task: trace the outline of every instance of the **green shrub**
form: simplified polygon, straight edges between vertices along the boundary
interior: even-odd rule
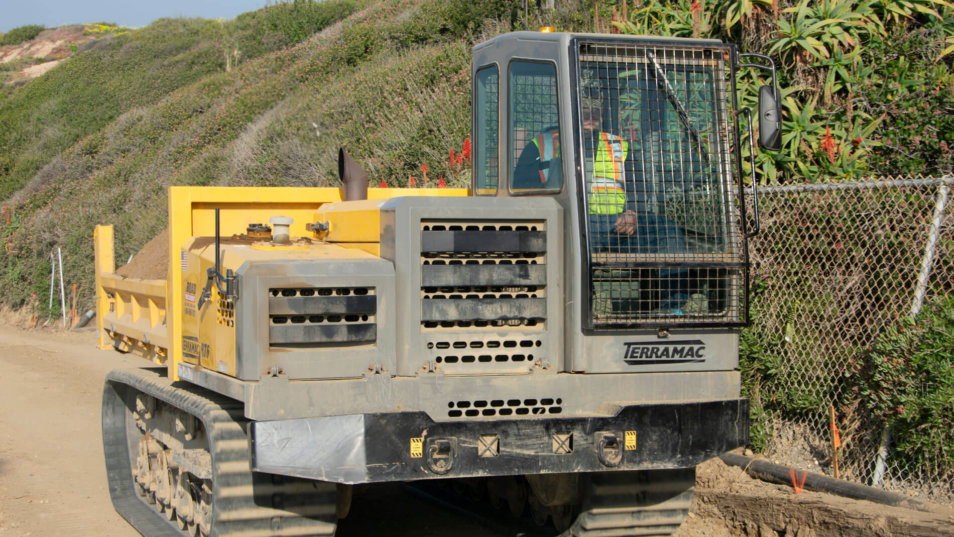
[[[902,321],[884,331],[871,350],[854,363],[854,368],[846,373],[853,394],[876,421],[892,428],[893,457],[915,463],[922,467],[935,468],[943,475],[954,471],[954,403],[954,300],[954,296],[937,297],[926,304],[917,318]]]
[[[236,45],[246,57],[253,57],[299,43],[334,23],[343,19],[355,11],[356,5],[354,1],[344,0],[319,1],[315,0],[285,0],[260,10],[240,15],[235,19],[234,28],[231,32],[235,34]]]
[[[759,152],[756,174],[761,182],[816,182],[859,178],[870,175],[929,174],[951,173],[954,130],[951,63],[954,58],[954,8],[949,3],[932,0],[897,2],[861,0],[832,0],[821,2],[806,0],[754,0],[743,2],[731,0],[647,0],[617,19],[616,28],[626,33],[716,38],[739,44],[742,51],[767,54],[776,61],[783,100],[783,150],[776,152]],[[741,72],[738,79],[743,106],[754,107],[757,84],[765,83],[750,72]],[[607,2],[618,10],[620,2]],[[605,7],[596,11],[605,17]]]
[[[772,424],[770,414],[765,407],[773,406],[772,395],[783,379],[781,359],[781,348],[784,344],[782,336],[778,334],[768,337],[749,326],[740,333],[739,366],[743,380],[742,395],[750,400],[750,444],[756,451],[763,451],[772,437]],[[769,282],[763,278],[754,278],[750,293],[751,315],[756,318],[759,313],[757,308],[761,303],[758,299],[768,288]]]
[[[354,66],[363,61],[371,55],[379,45],[379,34],[377,29],[368,26],[360,25],[356,25],[348,28],[344,31],[342,42],[337,49],[338,56],[338,60],[349,66]]]
[[[517,9],[520,4],[518,0],[486,0],[480,1],[452,0],[447,2],[441,2],[444,6],[442,10],[443,17],[451,34],[456,37],[475,37],[482,31],[484,22],[488,20],[504,20],[512,23],[517,20]]]
[[[17,45],[35,38],[45,27],[41,25],[25,25],[13,29],[1,35],[0,36],[0,46],[13,45]]]
[[[954,74],[945,63],[935,61],[943,34],[940,24],[934,24],[912,30],[898,27],[885,38],[873,40],[864,54],[873,61],[878,60],[878,78],[866,80],[860,85],[859,96],[866,101],[872,115],[883,115],[884,119],[877,133],[881,145],[875,149],[871,159],[871,167],[886,175],[919,174],[927,176],[949,174],[954,170]]]
[[[342,19],[354,11],[355,7],[354,2],[346,1],[293,0],[284,2],[265,8],[262,26],[268,31],[273,31],[284,35],[290,43],[299,43],[332,23]]]

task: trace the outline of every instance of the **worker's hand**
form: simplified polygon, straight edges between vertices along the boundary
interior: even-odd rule
[[[631,235],[635,232],[637,225],[637,218],[636,213],[630,210],[627,210],[617,218],[615,225],[616,231],[621,234]]]

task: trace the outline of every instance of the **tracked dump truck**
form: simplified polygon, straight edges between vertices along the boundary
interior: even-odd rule
[[[738,332],[747,319],[747,240],[758,217],[745,217],[739,131],[747,129],[752,153],[751,113],[736,104],[736,71],[749,66],[772,70],[773,83],[760,88],[759,136],[762,147],[777,148],[779,132],[774,67],[718,41],[556,33],[518,32],[494,38],[473,48],[473,149],[471,189],[369,189],[358,165],[341,152],[342,188],[170,187],[166,279],[123,278],[114,272],[112,226],[96,228],[98,319],[102,346],[143,355],[160,367],[112,371],[105,380],[102,435],[114,507],[144,535],[331,535],[350,506],[352,485],[383,482],[470,479],[515,514],[526,513],[564,536],[668,535],[680,525],[690,506],[696,464],[748,442],[748,404],[740,395]]]

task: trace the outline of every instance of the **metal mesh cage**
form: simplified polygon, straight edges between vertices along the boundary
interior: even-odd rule
[[[584,42],[579,45],[579,94],[583,157],[585,221],[591,282],[590,318],[594,327],[636,326],[642,324],[740,324],[743,315],[745,258],[734,175],[730,48],[717,46],[685,46]]]

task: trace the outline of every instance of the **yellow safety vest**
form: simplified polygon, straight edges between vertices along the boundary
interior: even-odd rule
[[[551,161],[560,156],[559,135],[559,131],[553,129],[540,133],[531,140],[537,148],[540,156],[541,165],[545,162]],[[541,185],[546,185],[549,175],[550,170],[549,165],[540,167],[539,174]]]
[[[626,201],[626,195],[623,181],[624,171],[624,164],[628,148],[628,143],[617,136],[601,131],[593,168],[593,174],[589,186],[588,209],[590,214],[617,214],[624,212]]]

